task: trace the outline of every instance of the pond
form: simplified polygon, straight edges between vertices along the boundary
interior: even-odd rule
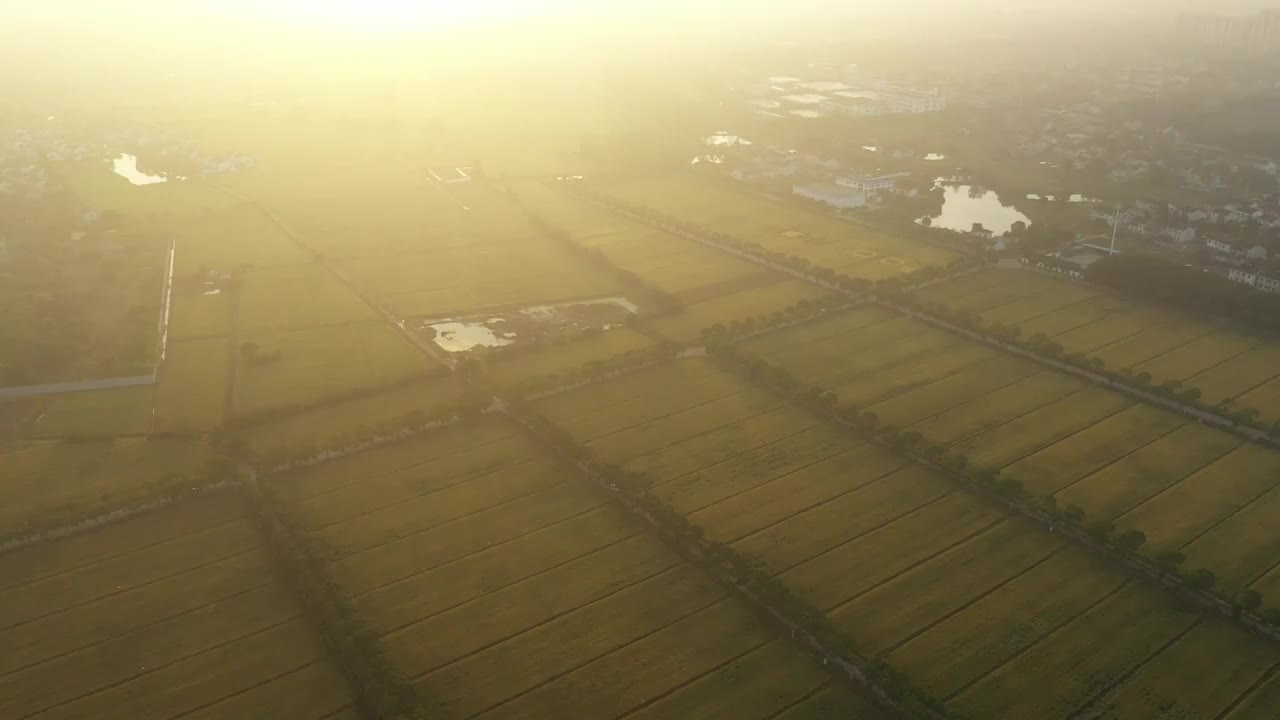
[[[428,326],[435,331],[434,342],[443,349],[449,352],[463,352],[479,347],[501,347],[515,343],[515,334],[503,332],[501,335],[484,323],[502,319],[493,317],[487,321],[458,321],[437,323]]]
[[[132,184],[138,186],[169,182],[169,177],[162,175],[150,175],[137,170],[137,157],[129,154],[122,154],[111,160],[115,174],[125,178]],[[176,180],[185,180],[185,177],[177,177]]]
[[[937,178],[935,186],[943,188],[944,194],[943,206],[940,214],[930,218],[932,226],[960,232],[970,232],[976,222],[984,228],[998,236],[1010,230],[1015,222],[1030,224],[1029,218],[1010,205],[1003,203],[994,191],[986,190],[979,186],[967,184],[951,184],[944,178]]]

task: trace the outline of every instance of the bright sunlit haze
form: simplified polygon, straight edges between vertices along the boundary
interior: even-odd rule
[[[1247,0],[0,0],[0,719],[150,720],[1278,720],[1280,682],[1280,7]]]

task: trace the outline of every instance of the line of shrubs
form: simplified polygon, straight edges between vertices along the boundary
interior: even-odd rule
[[[439,378],[450,374],[450,369],[442,365],[434,365],[428,370],[388,384],[374,387],[359,387],[330,394],[313,401],[278,406],[229,418],[223,424],[224,430],[244,430],[309,412],[335,406],[410,386],[428,379]]]
[[[767,608],[816,640],[825,654],[837,656],[858,668],[862,681],[876,694],[910,717],[934,720],[963,720],[964,716],[910,681],[908,677],[881,661],[859,655],[853,638],[833,623],[827,614],[770,574],[762,561],[727,544],[708,539],[703,529],[649,490],[653,483],[650,476],[629,471],[616,465],[599,463],[592,450],[581,444],[570,434],[519,400],[510,400],[507,407],[535,441],[553,454],[582,468],[611,491],[631,509],[640,513],[666,538],[684,549],[684,555],[711,564],[735,584],[745,589]]]
[[[304,616],[323,641],[335,663],[346,677],[364,716],[392,720],[410,720],[427,717],[408,678],[401,673],[382,648],[377,635],[343,594],[328,572],[328,548],[295,526],[274,496],[255,482],[247,482],[242,485],[249,516],[258,531],[264,548],[282,580],[301,606]]]
[[[133,484],[135,491],[118,498],[113,492],[103,492],[95,498],[77,502],[73,501],[40,511],[26,518],[23,527],[0,532],[0,552],[88,531],[147,512],[165,507],[192,497],[227,489],[236,482],[236,472],[226,470],[235,464],[226,457],[213,457],[195,474],[170,472]]]
[[[491,402],[491,397],[474,392],[464,392],[456,402],[442,406],[431,411],[416,409],[400,415],[332,434],[322,440],[277,448],[269,451],[251,451],[245,444],[242,435],[222,434],[213,437],[214,444],[225,454],[244,460],[249,460],[270,471],[280,471],[296,465],[302,465],[367,449],[412,435],[452,421],[457,417],[478,417]]]
[[[1074,504],[1059,507],[1053,495],[1032,496],[1020,480],[1003,476],[998,469],[973,466],[966,455],[952,451],[943,445],[930,443],[918,432],[882,423],[876,415],[851,406],[841,407],[836,393],[800,380],[784,368],[772,365],[760,357],[725,343],[708,346],[709,355],[723,366],[753,382],[770,388],[799,405],[842,422],[869,440],[911,457],[1008,504],[1013,509],[1052,528],[1062,528],[1147,568],[1162,581],[1212,597],[1224,607],[1229,607],[1231,617],[1249,628],[1274,638],[1278,636],[1273,628],[1280,627],[1280,606],[1258,612],[1264,599],[1256,590],[1244,589],[1229,598],[1213,591],[1217,577],[1209,568],[1184,569],[1185,555],[1177,550],[1160,550],[1149,555],[1139,554],[1147,539],[1145,533],[1136,529],[1120,531],[1109,521],[1088,522],[1086,509]]]
[[[1106,377],[1110,381],[1142,391],[1157,394],[1198,411],[1211,413],[1235,425],[1249,428],[1268,434],[1273,442],[1280,443],[1280,421],[1268,424],[1259,419],[1259,410],[1252,408],[1236,408],[1232,397],[1213,405],[1203,402],[1201,391],[1178,380],[1155,383],[1151,375],[1145,371],[1135,372],[1128,368],[1109,370],[1101,358],[1067,352],[1063,346],[1040,332],[1024,338],[1020,328],[997,323],[988,323],[972,311],[953,309],[939,303],[922,301],[908,294],[896,293],[882,295],[882,299],[894,305],[911,310],[1021,348],[1055,361]]]
[[[602,380],[616,373],[623,372],[671,359],[682,349],[680,345],[670,341],[662,341],[642,348],[634,348],[606,358],[590,361],[580,366],[560,372],[540,375],[503,388],[505,392],[521,396],[534,395],[559,388]]]

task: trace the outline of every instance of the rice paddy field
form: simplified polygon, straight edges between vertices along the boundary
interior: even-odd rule
[[[297,605],[277,580],[237,494],[226,493],[185,501],[80,535],[0,554],[0,715],[9,718],[60,718],[205,720],[277,717],[304,720],[353,720],[356,716],[346,681],[327,656],[322,643],[303,620]]]
[[[835,391],[842,402],[875,414],[880,422],[919,432],[928,442],[942,444],[964,455],[976,466],[999,468],[1004,476],[1020,480],[1030,493],[1054,496],[1061,507],[1071,503],[1084,508],[1091,520],[1112,520],[1120,527],[1141,529],[1148,537],[1148,551],[1181,550],[1188,556],[1187,568],[1208,567],[1218,575],[1218,587],[1229,594],[1245,587],[1272,591],[1272,602],[1280,599],[1280,539],[1264,528],[1280,519],[1280,453],[1162,409],[1135,402],[1128,397],[879,308],[865,308],[750,339],[743,346],[801,378]]]
[[[1101,359],[1108,369],[1148,373],[1156,384],[1174,381],[1201,391],[1201,399],[1210,404],[1225,403],[1229,409],[1255,409],[1266,422],[1280,421],[1280,342],[1204,318],[1124,298],[1107,290],[1067,281],[1032,271],[992,269],[918,291],[916,298],[972,312],[985,320],[1021,328],[1023,338],[1042,333],[1069,352]]]
[[[139,436],[151,433],[154,426],[154,386],[145,385],[124,388],[70,393],[53,396],[44,410],[31,425],[27,433],[30,438],[41,438]]]
[[[860,651],[883,658],[942,699],[975,717],[1066,718],[1095,710],[1114,718],[1217,718],[1230,709],[1236,718],[1269,716],[1257,699],[1280,666],[1280,651],[1212,617],[1202,617],[1180,606],[1171,596],[953,486],[947,480],[724,374],[707,361],[692,359],[669,363],[586,389],[570,391],[537,401],[537,410],[595,451],[600,460],[650,474],[654,492],[715,538],[758,557],[773,574],[821,608],[854,638]],[[842,318],[804,325],[814,344],[841,334],[830,323],[874,328],[873,318]],[[1201,651],[1232,646],[1232,661],[1206,668]],[[1193,694],[1184,691],[1190,675],[1201,683]]]
[[[716,324],[769,315],[803,300],[814,300],[831,297],[828,292],[807,283],[780,275],[759,265],[616,214],[575,197],[551,184],[531,183],[518,186],[518,199],[530,212],[571,237],[578,244],[603,253],[611,263],[682,299],[682,311],[652,320],[645,327],[663,337],[684,344],[698,341],[701,330]]]
[[[620,327],[586,337],[558,344],[529,349],[521,353],[506,357],[500,354],[487,364],[488,376],[501,387],[513,387],[525,382],[568,374],[585,366],[610,359],[627,352],[647,349],[653,346],[654,341],[643,333],[626,327]]]
[[[518,200],[528,211],[569,236],[578,244],[601,252],[614,264],[677,296],[705,294],[721,286],[766,283],[771,279],[770,274],[758,265],[623,217],[570,195],[553,185],[530,183],[518,187]]]
[[[916,240],[875,230],[822,213],[728,188],[688,173],[604,181],[593,187],[626,201],[642,205],[709,230],[759,244],[768,251],[803,257],[813,263],[853,277],[875,280],[896,276],[927,266],[945,265],[958,256],[950,251]]]
[[[343,444],[353,437],[363,437],[379,427],[395,423],[412,412],[432,416],[444,409],[454,407],[461,395],[461,387],[453,377],[430,377],[399,386],[336,402],[324,404],[250,425],[238,431],[237,436],[255,456],[277,458],[283,454],[306,455],[320,447],[329,447]]]
[[[592,269],[537,230],[511,192],[496,184],[475,182],[452,185],[436,182],[416,163],[389,162],[378,167],[377,176],[367,176],[354,167],[335,181],[291,168],[252,172],[236,179],[237,191],[255,200],[398,315],[442,317],[538,303],[619,295],[622,289],[610,275]],[[318,204],[326,207],[324,214],[314,212]],[[389,178],[399,178],[399,183],[388,184]]]
[[[548,459],[509,423],[493,420],[452,426],[415,439],[270,479],[270,487],[302,530],[329,547],[329,573],[378,637],[399,670],[409,677],[432,718],[663,718],[686,717],[781,718],[880,718],[879,714],[832,682],[818,665],[776,636],[752,612],[634,522],[583,479]]]
[[[8,445],[0,455],[0,484],[6,499],[0,510],[0,535],[7,535],[58,520],[66,522],[93,514],[93,510],[105,504],[127,503],[153,493],[156,485],[177,478],[195,478],[203,472],[210,450],[203,442],[173,439],[166,440],[114,439],[70,443],[47,441],[26,441]]]
[[[233,415],[251,415],[264,411],[312,404],[363,389],[375,390],[426,375],[437,367],[405,338],[381,320],[243,335],[235,358],[238,368],[233,401]],[[245,350],[246,343],[255,347],[251,354]]]
[[[220,426],[224,419],[229,356],[227,340],[222,337],[197,340],[177,341],[170,343],[160,379],[154,390],[154,420],[156,428],[163,432],[194,434],[208,432]]]

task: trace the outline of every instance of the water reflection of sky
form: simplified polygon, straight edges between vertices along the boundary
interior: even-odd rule
[[[944,191],[944,202],[940,215],[931,218],[931,226],[962,232],[971,231],[975,223],[979,223],[987,230],[999,235],[1011,229],[1014,223],[1019,221],[1030,224],[1029,218],[1010,205],[1003,204],[994,191],[979,189],[978,194],[973,192],[974,186],[966,184],[952,185],[939,182]]]
[[[164,176],[150,175],[139,171],[137,167],[137,157],[129,154],[123,154],[111,160],[114,173],[128,180],[131,184],[141,186],[169,182],[168,178]]]

